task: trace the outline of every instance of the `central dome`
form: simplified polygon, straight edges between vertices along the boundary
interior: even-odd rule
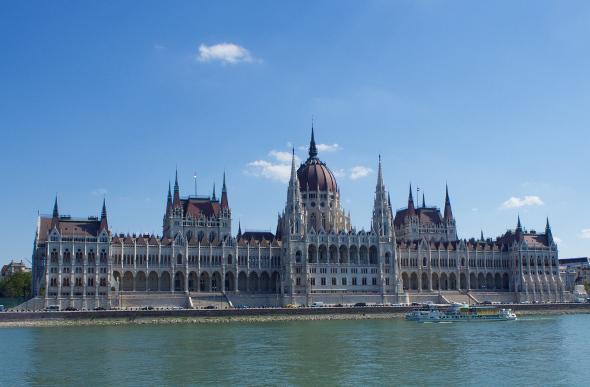
[[[322,191],[337,192],[337,185],[334,176],[328,167],[321,161],[317,157],[317,150],[314,139],[313,126],[309,151],[309,157],[307,161],[298,168],[297,172],[297,176],[299,180],[301,193],[309,191],[313,192],[318,191]]]

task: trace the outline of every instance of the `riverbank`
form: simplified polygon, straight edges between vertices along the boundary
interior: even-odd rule
[[[317,308],[290,309],[273,309],[225,310],[209,311],[195,310],[157,311],[117,311],[95,312],[62,312],[12,313],[0,314],[0,328],[40,327],[103,325],[108,326],[116,325],[171,324],[231,323],[242,322],[302,321],[319,320],[347,320],[404,318],[409,309],[405,308],[367,308]],[[578,304],[562,304],[558,305],[509,305],[515,309],[519,317],[528,316],[561,315],[570,314],[590,314],[590,305]]]

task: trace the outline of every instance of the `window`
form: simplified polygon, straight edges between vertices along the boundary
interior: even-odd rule
[[[325,277],[321,277],[321,285],[324,286],[326,285],[326,279]]]
[[[354,277],[352,279],[352,285],[355,286],[357,285],[357,279],[358,278]]]
[[[377,285],[377,279],[378,278],[374,277],[372,279],[372,285]]]
[[[302,278],[298,277],[296,279],[296,285],[299,286],[301,285],[301,279]]]
[[[70,279],[68,278],[64,278],[63,281],[63,286],[65,287],[69,287],[70,285]]]
[[[316,284],[315,277],[312,277],[311,280],[311,286],[315,286]]]
[[[363,286],[367,285],[367,279],[368,278],[364,277],[362,279],[362,284]]]
[[[344,286],[348,285],[347,284],[347,279],[348,278],[345,277],[341,278],[341,284]]]
[[[337,279],[336,277],[332,277],[332,285],[335,286],[337,285]]]
[[[94,286],[94,280],[93,278],[89,278],[88,281],[88,286]]]
[[[107,286],[106,283],[106,277],[105,279],[104,277],[100,279],[100,286]]]
[[[82,286],[82,278],[76,278],[75,281],[75,286]]]

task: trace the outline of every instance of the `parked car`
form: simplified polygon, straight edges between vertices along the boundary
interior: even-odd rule
[[[142,310],[154,310],[154,307],[152,306],[145,306],[140,309]]]
[[[296,306],[292,304],[288,304],[284,307],[287,308],[296,308]]]
[[[50,305],[43,309],[45,311],[59,311],[60,309],[59,305]]]
[[[178,306],[176,306],[171,309],[173,310],[181,310],[185,308]]]
[[[203,308],[204,309],[216,309],[216,307],[212,305],[209,305]]]
[[[324,305],[324,303],[320,301],[316,302],[313,302],[311,306],[312,307],[323,307]]]
[[[71,306],[69,306],[65,308],[65,311],[77,311],[80,310],[76,308]]]
[[[363,307],[367,306],[367,303],[365,302],[359,302],[354,305],[356,307]]]
[[[96,311],[107,310],[103,307],[97,307],[93,309]]]
[[[235,308],[242,309],[246,309],[249,308],[245,305],[239,305]]]

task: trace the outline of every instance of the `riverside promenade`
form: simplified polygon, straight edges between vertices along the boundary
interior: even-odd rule
[[[361,307],[343,306],[345,307],[267,308],[230,309],[186,309],[174,310],[170,309],[152,310],[119,310],[97,311],[67,311],[5,312],[0,313],[0,327],[50,326],[61,325],[108,325],[148,323],[232,322],[249,321],[280,321],[338,319],[358,319],[401,318],[417,306],[371,306]],[[590,303],[523,304],[508,304],[498,305],[499,308],[509,308],[515,310],[518,316],[535,315],[590,314]]]

